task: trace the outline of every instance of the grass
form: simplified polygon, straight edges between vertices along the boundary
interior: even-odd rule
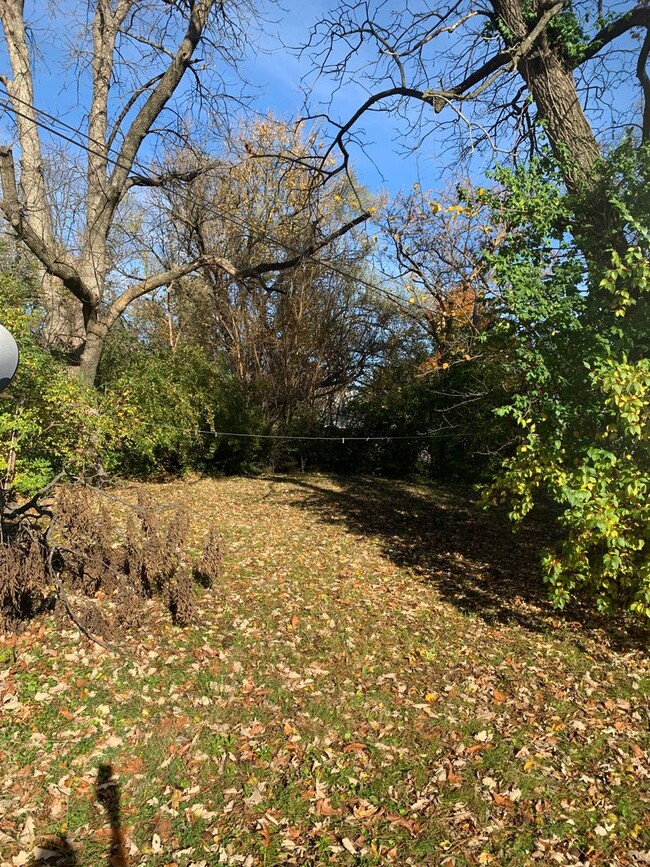
[[[419,865],[638,864],[650,848],[648,730],[649,667],[643,640],[624,623],[606,624],[578,610],[562,617],[548,608],[536,575],[537,554],[547,535],[542,524],[513,536],[501,515],[477,512],[464,488],[437,489],[378,480],[338,480],[317,476],[257,480],[200,478],[146,487],[162,509],[189,502],[193,511],[192,546],[198,550],[213,521],[225,536],[227,553],[222,580],[210,591],[197,590],[199,625],[177,630],[157,604],[148,604],[144,626],[118,640],[122,655],[108,654],[70,628],[39,620],[0,644],[0,761],[5,782],[0,801],[0,866],[20,867],[47,849],[49,865],[162,865],[387,864]],[[119,496],[135,500],[136,486],[125,486]]]

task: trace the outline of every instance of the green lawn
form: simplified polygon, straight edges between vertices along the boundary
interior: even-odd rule
[[[376,480],[337,481],[321,475],[272,479],[200,479],[144,486],[161,508],[187,503],[193,514],[192,543],[198,551],[212,521],[223,533],[226,551],[222,580],[210,591],[197,591],[198,625],[176,629],[158,603],[149,601],[143,626],[113,639],[119,655],[89,643],[68,623],[40,620],[0,643],[0,866],[19,867],[40,858],[48,865],[253,865],[298,864],[510,865],[547,864],[632,865],[650,863],[649,665],[641,636],[619,624],[611,630],[575,611],[566,618],[548,609],[535,574],[544,528],[532,526],[514,536],[500,515],[476,511],[465,488],[435,488]],[[136,486],[124,486],[119,497],[135,500]]]

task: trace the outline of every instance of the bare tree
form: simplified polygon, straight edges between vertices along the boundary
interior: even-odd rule
[[[111,238],[115,231],[117,217],[132,190],[158,188],[180,175],[174,170],[146,170],[137,162],[146,141],[188,140],[188,118],[192,117],[192,106],[187,105],[190,91],[223,123],[229,96],[225,73],[221,77],[221,97],[206,88],[206,77],[232,67],[242,50],[254,11],[246,0],[225,3],[210,0],[95,0],[88,4],[89,29],[80,39],[80,65],[86,64],[91,78],[91,95],[84,127],[74,139],[83,135],[86,159],[81,209],[74,240],[57,233],[56,200],[48,186],[41,128],[52,122],[34,105],[34,85],[23,0],[0,0],[0,15],[11,73],[0,77],[15,119],[21,171],[17,172],[11,147],[0,148],[1,209],[14,231],[40,263],[43,275],[43,302],[47,315],[46,337],[51,344],[65,350],[81,379],[92,385],[108,331],[134,300],[209,264],[236,276],[238,267],[211,248],[177,261],[163,261],[147,272],[112,274]],[[261,275],[283,267],[287,254],[285,250],[280,261],[249,263],[248,268]],[[289,258],[299,258],[303,251],[295,250]],[[315,246],[327,243],[327,239],[319,238]],[[78,174],[71,178],[79,186]]]
[[[455,0],[432,8],[406,5],[391,12],[385,4],[346,1],[313,29],[309,46],[315,57],[319,72],[333,76],[341,88],[351,78],[366,87],[369,95],[352,115],[342,122],[330,117],[336,128],[328,158],[338,146],[344,158],[332,172],[347,167],[349,142],[356,135],[366,113],[384,108],[401,117],[411,146],[416,148],[432,131],[451,126],[461,130],[465,149],[487,142],[492,148],[513,151],[524,141],[534,148],[542,127],[561,166],[569,189],[575,190],[593,179],[593,170],[602,153],[597,131],[628,124],[636,128],[644,142],[650,137],[650,80],[646,67],[650,49],[650,11],[644,2],[623,11],[618,3],[604,9],[602,2],[554,0],[490,0],[485,5]],[[614,99],[615,88],[624,82],[627,87],[635,74],[642,107],[641,117],[629,112],[630,96]],[[404,106],[417,102],[422,109],[416,121]],[[629,35],[642,34],[636,48]],[[431,124],[431,108],[438,118]]]
[[[433,341],[433,351],[427,366],[429,372],[445,369],[452,364],[470,359],[477,339],[487,326],[489,319],[487,298],[494,290],[490,283],[490,275],[484,255],[484,246],[493,246],[499,242],[499,232],[485,222],[486,215],[480,205],[463,201],[458,189],[439,196],[422,190],[417,186],[410,194],[399,194],[386,210],[384,232],[392,281],[399,280],[400,291],[392,296],[405,319],[417,324]]]
[[[269,423],[289,424],[298,410],[317,409],[360,377],[369,359],[378,353],[382,338],[381,307],[371,284],[365,277],[372,246],[363,232],[342,230],[357,221],[357,193],[344,178],[323,186],[319,173],[309,166],[315,162],[318,143],[317,132],[303,133],[300,127],[269,117],[241,124],[230,140],[228,154],[188,185],[177,185],[168,197],[167,234],[170,226],[177,226],[177,242],[195,258],[216,247],[223,249],[236,270],[231,272],[207,264],[195,278],[178,284],[173,301],[173,320],[167,319],[168,345],[173,349],[182,328],[184,337],[202,343],[209,352],[225,355],[230,371],[260,405]],[[275,262],[285,251],[285,266],[268,275],[254,263]],[[290,251],[302,251],[300,256],[292,256]]]

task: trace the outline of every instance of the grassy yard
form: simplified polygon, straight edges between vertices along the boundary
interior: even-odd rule
[[[226,556],[220,585],[196,596],[200,622],[195,628],[175,629],[157,602],[148,602],[144,627],[113,639],[119,655],[90,644],[70,625],[42,619],[0,643],[0,864],[99,865],[268,865],[281,864],[515,865],[544,864],[634,865],[650,863],[650,803],[649,718],[650,667],[641,636],[549,610],[534,575],[544,530],[533,527],[514,535],[501,516],[476,511],[465,488],[426,488],[394,482],[303,477],[203,480],[143,485],[163,510],[186,502],[193,513],[192,543],[198,551],[212,521],[224,535]],[[136,486],[124,486],[116,495],[135,502]]]

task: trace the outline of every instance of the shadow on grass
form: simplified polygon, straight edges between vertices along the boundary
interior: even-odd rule
[[[55,839],[48,838],[42,842],[40,849],[48,853],[47,860],[39,858],[39,863],[55,865],[55,867],[78,867],[78,862],[74,848],[71,845],[67,838],[60,837]]]
[[[107,861],[109,867],[127,867],[128,863],[120,814],[120,792],[119,785],[113,777],[113,770],[111,764],[103,764],[98,767],[97,779],[95,789],[97,801],[104,807],[109,823],[111,835],[110,849]]]
[[[553,544],[555,530],[550,516],[527,521],[515,529],[503,509],[482,510],[475,504],[476,494],[469,485],[424,486],[386,479],[336,478],[340,491],[311,478],[274,476],[269,481],[293,485],[296,505],[314,512],[324,521],[345,526],[350,531],[380,540],[383,554],[397,565],[410,568],[422,581],[433,585],[443,597],[462,611],[475,613],[489,623],[517,623],[528,630],[543,631],[549,629],[549,619],[564,621],[568,626],[572,621],[606,630],[612,643],[620,647],[634,647],[647,642],[647,631],[630,628],[629,624],[600,617],[578,605],[565,612],[554,611],[547,600],[547,590],[541,578],[540,557],[543,549]]]
[[[110,867],[128,867],[129,863],[125,848],[120,812],[120,794],[119,785],[113,777],[113,770],[111,764],[101,764],[98,768],[95,786],[95,797],[104,809],[110,826],[110,846],[105,863]],[[79,864],[75,850],[66,837],[55,838],[49,837],[42,844],[40,848],[50,854],[40,859],[45,863],[55,865],[55,867],[78,867]]]

